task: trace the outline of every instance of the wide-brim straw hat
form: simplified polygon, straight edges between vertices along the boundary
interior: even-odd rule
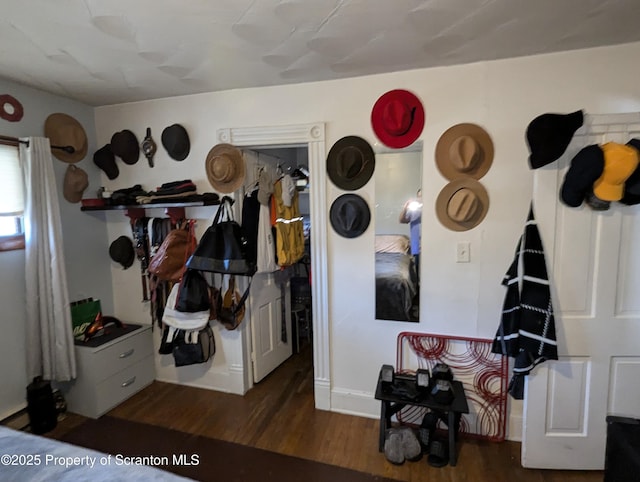
[[[375,154],[370,144],[363,138],[356,136],[347,136],[338,140],[331,148],[327,157],[327,173],[332,182],[339,188],[346,190],[355,190],[360,188],[366,184],[372,176],[375,168]]]
[[[395,89],[387,92],[380,97],[373,106],[371,117],[372,128],[380,141],[387,146],[393,148],[403,148],[412,144],[422,133],[425,121],[425,112],[421,100],[413,93],[402,89]]]
[[[75,152],[71,153],[61,149],[52,149],[52,154],[58,159],[64,162],[71,163],[75,163],[83,160],[87,153],[88,149],[87,135],[83,127],[76,119],[69,115],[62,113],[53,113],[46,118],[44,129],[45,137],[49,138],[51,146],[59,146],[63,147],[72,146]]]
[[[472,229],[482,222],[488,212],[489,206],[489,197],[487,192],[483,185],[475,179],[468,177],[462,177],[449,182],[441,191],[438,196],[436,202],[436,213],[439,220],[444,226],[454,231],[466,231]]]
[[[212,187],[217,191],[221,193],[232,193],[241,187],[244,181],[246,173],[245,164],[241,151],[231,144],[222,143],[215,146],[208,153],[205,164],[207,177]]]
[[[451,180],[464,176],[470,177],[477,180],[483,177],[491,167],[494,155],[494,146],[490,136],[481,126],[471,123],[461,123],[451,127],[442,134],[437,143],[435,151],[435,162],[439,170],[446,179]]]

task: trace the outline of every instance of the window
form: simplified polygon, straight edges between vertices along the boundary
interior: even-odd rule
[[[2,184],[0,191],[0,250],[19,249],[24,247],[23,224],[24,198],[24,183],[19,158],[18,150],[15,146],[0,145],[0,177]]]

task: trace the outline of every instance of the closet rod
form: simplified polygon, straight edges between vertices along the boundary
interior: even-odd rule
[[[29,141],[24,141],[14,137],[0,135],[0,144],[12,146],[16,146],[17,147],[20,142],[24,144],[29,145]],[[59,146],[51,145],[50,147],[53,149],[60,149],[72,155],[75,151],[75,148],[72,146]]]

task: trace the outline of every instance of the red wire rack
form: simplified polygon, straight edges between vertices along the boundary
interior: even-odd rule
[[[402,332],[397,337],[397,350],[396,371],[400,373],[413,373],[419,368],[431,370],[438,363],[445,363],[451,368],[455,379],[463,384],[470,412],[461,416],[460,433],[492,441],[503,441],[506,437],[507,386],[508,382],[508,358],[491,352],[492,340],[486,339],[437,335],[424,333]],[[397,414],[398,421],[408,424],[419,424],[427,409],[422,407],[408,406]]]

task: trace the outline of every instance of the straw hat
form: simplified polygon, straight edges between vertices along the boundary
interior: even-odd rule
[[[87,155],[88,146],[86,133],[81,124],[75,118],[63,113],[53,113],[46,118],[44,129],[45,137],[49,138],[51,146],[70,146],[74,148],[74,153],[69,153],[61,149],[52,149],[52,154],[58,159],[64,162],[71,163],[75,163],[81,161]]]
[[[435,159],[437,167],[445,178],[452,180],[462,176],[468,176],[476,180],[482,178],[488,171],[492,164],[494,153],[493,143],[488,133],[480,126],[470,123],[462,123],[453,126],[444,132],[438,141],[435,152]]]
[[[87,173],[82,169],[70,163],[66,171],[63,183],[63,195],[66,200],[71,203],[78,203],[82,198],[83,193],[89,184]]]
[[[205,164],[207,177],[210,183],[215,190],[221,193],[231,193],[235,191],[243,184],[245,177],[245,165],[241,151],[232,145],[223,143],[215,146],[208,153]]]
[[[466,231],[471,229],[478,225],[485,217],[489,208],[489,199],[488,194],[483,185],[474,179],[469,177],[462,177],[449,182],[441,191],[438,196],[436,202],[436,213],[439,220],[444,226],[454,231]]]
[[[406,90],[398,89],[384,93],[375,103],[371,114],[371,124],[376,135],[381,142],[390,148],[401,148],[411,145],[422,133],[425,120],[425,114],[423,106],[419,98],[414,94]]]
[[[363,138],[356,136],[347,136],[338,140],[331,148],[327,157],[327,172],[331,180],[337,187],[347,190],[355,190],[360,188],[366,184],[373,174],[375,166],[375,154],[370,144]]]

